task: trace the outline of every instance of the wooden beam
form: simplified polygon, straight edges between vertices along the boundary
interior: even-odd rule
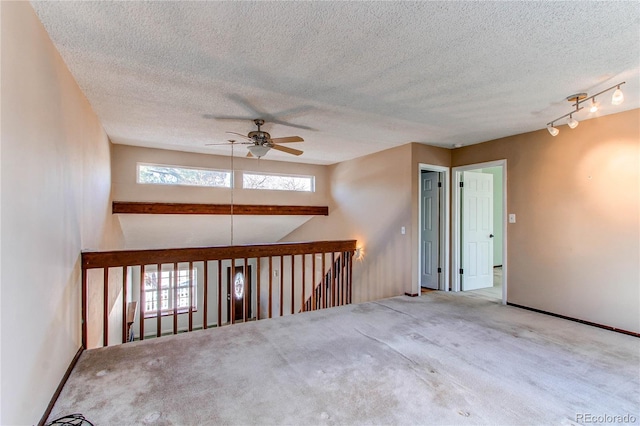
[[[231,204],[209,204],[175,203],[139,202],[130,202],[114,201],[112,204],[112,214],[169,214],[192,215],[231,215]],[[328,206],[297,206],[275,205],[237,205],[233,204],[233,215],[321,215],[328,216]]]

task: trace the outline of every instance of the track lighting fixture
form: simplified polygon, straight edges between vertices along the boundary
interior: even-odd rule
[[[587,93],[578,93],[567,97],[567,101],[572,102],[572,106],[576,109],[547,123],[547,129],[552,136],[555,136],[559,134],[559,130],[554,127],[554,123],[568,116],[567,125],[572,129],[577,128],[579,122],[572,116],[584,108],[580,104],[592,100],[590,110],[592,113],[598,111],[599,105],[595,100],[596,96],[600,95],[611,90],[616,89],[613,94],[611,102],[614,105],[620,105],[624,100],[624,96],[619,87],[627,82],[622,82],[617,84],[591,96],[587,97]]]

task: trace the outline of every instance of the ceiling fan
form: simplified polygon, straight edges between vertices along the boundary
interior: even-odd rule
[[[277,138],[271,138],[270,134],[261,130],[261,126],[266,122],[262,119],[255,119],[253,120],[257,127],[257,131],[251,131],[246,136],[242,134],[234,132],[227,132],[227,133],[239,136],[247,141],[238,143],[249,145],[247,157],[263,157],[271,148],[279,151],[298,156],[302,154],[303,151],[283,146],[279,144],[286,143],[304,142],[303,138],[297,136],[293,136]],[[227,143],[216,143],[212,144],[206,144],[207,146],[214,145],[226,145]],[[229,141],[229,143],[237,143],[234,141]]]

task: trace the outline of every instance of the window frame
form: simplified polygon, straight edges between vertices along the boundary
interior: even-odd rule
[[[288,174],[284,173],[276,173],[257,171],[256,172],[250,171],[242,171],[242,190],[279,191],[293,192],[312,193],[316,193],[316,186],[315,184],[316,176],[314,175]],[[245,186],[245,179],[244,181],[246,175],[254,175],[272,177],[302,178],[308,178],[310,181],[310,190],[283,189],[265,188],[253,188]]]
[[[231,189],[234,185],[234,174],[231,170],[210,168],[204,167],[186,166],[165,164],[141,162],[136,162],[136,183],[143,185],[181,186],[205,188],[210,188]],[[145,182],[141,180],[140,172],[141,166],[146,166],[167,168],[180,169],[194,170],[206,172],[215,172],[224,173],[229,176],[229,186],[202,185],[189,183],[169,183]]]
[[[161,284],[161,293],[168,291],[167,299],[169,307],[165,309],[161,307],[160,312],[161,317],[174,315],[174,307],[175,300],[173,299],[174,289],[174,279],[173,274],[178,272],[178,284],[177,288],[178,294],[181,289],[185,289],[192,288],[193,300],[191,307],[191,313],[197,312],[198,298],[198,285],[197,268],[192,268],[185,267],[176,269],[160,270]],[[155,302],[157,307],[157,300],[154,299],[157,294],[157,288],[146,290],[146,283],[147,275],[155,274],[159,271],[145,271],[144,276],[145,281],[144,288],[144,297],[145,305]],[[158,316],[158,308],[149,310],[144,305],[144,319],[155,318]],[[191,281],[190,285],[180,285],[181,276],[180,273],[187,271],[186,280]],[[189,309],[188,302],[186,307],[178,307],[175,311],[179,314],[189,313]],[[168,274],[168,286],[165,288],[162,284],[164,280],[163,274]],[[181,298],[179,294],[176,300],[180,301]],[[150,293],[153,297],[147,297]],[[162,294],[160,303],[162,306]]]

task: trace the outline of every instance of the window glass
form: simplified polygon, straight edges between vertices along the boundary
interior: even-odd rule
[[[314,181],[316,179],[312,176],[298,176],[271,174],[255,173],[249,173],[245,172],[243,175],[243,189],[255,189],[278,190],[291,191],[314,192]]]
[[[160,285],[160,307],[161,313],[172,314],[175,306],[179,312],[184,312],[188,311],[190,297],[192,301],[192,310],[196,310],[197,303],[196,278],[197,269],[180,269],[176,271],[172,270],[161,271],[160,278],[160,283],[158,283],[158,276],[157,272],[145,272],[144,277],[145,304],[144,309],[145,317],[157,316],[158,307],[158,285]],[[177,291],[174,293],[174,276],[177,275]],[[194,281],[191,283],[190,270]]]
[[[139,163],[137,182],[144,184],[186,185],[195,186],[218,187],[231,187],[231,172],[224,170],[203,169],[151,164],[143,164]]]

